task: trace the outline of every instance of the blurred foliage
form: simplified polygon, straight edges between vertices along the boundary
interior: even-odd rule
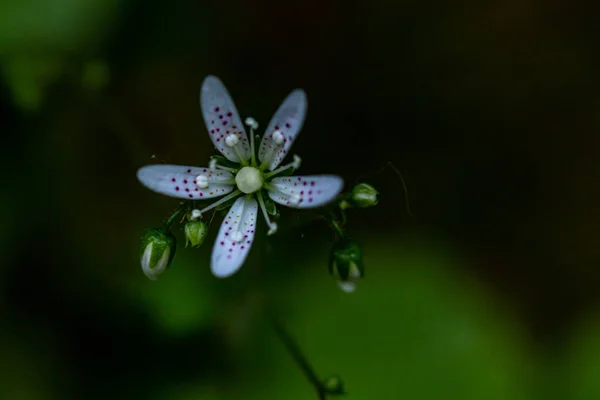
[[[11,0],[0,2],[0,126],[3,136],[0,242],[0,399],[142,399],[317,398],[315,393],[263,318],[263,306],[272,304],[320,376],[340,375],[351,398],[401,399],[596,399],[599,395],[600,210],[599,97],[596,3],[499,0],[483,3],[470,0],[452,3],[307,1],[301,4],[263,0],[256,2]],[[264,127],[284,95],[297,86],[307,90],[310,105],[307,122],[293,150],[304,158],[301,174],[334,173],[345,177],[348,187],[365,179],[379,190],[379,205],[369,210],[349,210],[349,233],[363,245],[366,273],[354,294],[341,293],[326,268],[331,235],[322,225],[310,224],[267,238],[260,235],[242,272],[222,281],[211,276],[208,265],[218,217],[201,249],[180,248],[171,268],[154,283],[145,278],[139,267],[139,239],[145,229],[159,225],[177,203],[144,190],[135,180],[135,170],[148,162],[205,165],[212,153],[198,106],[198,85],[208,73],[219,75],[229,88],[243,117],[252,116]],[[414,217],[407,216],[402,184],[390,169],[381,169],[389,160],[403,172]]]

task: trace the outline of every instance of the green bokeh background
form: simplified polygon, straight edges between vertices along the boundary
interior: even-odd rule
[[[262,306],[269,301],[321,377],[340,374],[351,399],[596,399],[600,397],[600,183],[598,5],[575,1],[508,0],[439,2],[343,1],[229,1],[5,0],[0,3],[0,128],[3,137],[0,242],[0,399],[313,399],[317,396],[263,317]],[[264,127],[284,96],[297,86],[307,90],[309,116],[293,150],[303,158],[302,174],[331,173],[343,176],[348,186],[365,179],[380,190],[381,200],[377,208],[351,212],[348,232],[363,245],[367,271],[354,294],[341,293],[326,266],[332,235],[323,225],[310,224],[283,231],[272,237],[259,236],[247,262],[236,276],[220,281],[209,273],[210,246],[216,227],[202,249],[179,248],[172,267],[156,282],[146,279],[139,266],[139,238],[146,228],[157,226],[178,203],[144,189],[135,179],[136,168],[153,162],[205,165],[213,150],[204,128],[198,104],[199,85],[207,74],[217,74],[229,88],[242,115],[254,117]],[[413,217],[407,212],[402,183],[386,163],[391,162],[403,172]]]

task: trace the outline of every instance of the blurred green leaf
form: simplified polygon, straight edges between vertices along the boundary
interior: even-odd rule
[[[364,244],[365,262],[371,266],[371,272],[353,294],[342,293],[326,271],[326,260],[321,256],[304,265],[294,266],[292,257],[290,268],[312,272],[282,284],[274,301],[287,312],[283,317],[313,366],[322,377],[331,374],[339,375],[344,381],[347,392],[354,398],[439,400],[528,399],[529,389],[525,384],[534,360],[529,357],[522,332],[518,330],[514,320],[474,281],[458,271],[460,266],[448,255],[435,248],[410,248],[402,242],[378,242],[374,238]],[[310,398],[313,390],[273,335],[261,340],[257,352],[246,360],[247,381],[239,388],[246,398]],[[269,376],[269,385],[260,385],[261,377]]]

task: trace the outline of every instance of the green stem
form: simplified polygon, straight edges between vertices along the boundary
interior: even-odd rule
[[[341,226],[335,219],[333,216],[330,216],[330,220],[329,221],[331,225],[340,237],[343,239],[345,238],[345,234]]]
[[[311,384],[316,390],[319,400],[326,400],[326,389],[323,384],[297,344],[272,312],[266,311],[267,317],[276,333],[288,352],[302,371]]]
[[[167,220],[164,225],[165,225],[165,230],[167,230],[168,231],[175,220],[182,212],[188,208],[189,201],[184,201],[186,202],[183,202],[176,208],[172,214]]]

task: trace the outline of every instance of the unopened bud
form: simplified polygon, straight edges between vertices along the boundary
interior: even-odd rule
[[[329,271],[338,277],[338,284],[343,291],[348,292],[353,292],[356,288],[356,284],[360,278],[364,277],[364,267],[362,257],[362,250],[357,242],[347,239],[342,239],[334,244],[330,252]]]
[[[342,395],[346,394],[342,380],[337,376],[329,376],[323,380],[323,387],[328,395]]]
[[[205,222],[200,220],[198,221],[190,221],[186,223],[184,229],[186,240],[186,248],[188,244],[192,247],[200,247],[203,243],[208,232],[208,228]]]
[[[168,268],[175,254],[176,246],[176,239],[172,234],[161,229],[149,229],[144,235],[141,242],[141,264],[144,274],[149,278],[154,280]]]
[[[378,191],[372,186],[366,183],[361,183],[353,187],[349,197],[349,202],[354,206],[360,208],[366,208],[374,206],[378,204]]]

